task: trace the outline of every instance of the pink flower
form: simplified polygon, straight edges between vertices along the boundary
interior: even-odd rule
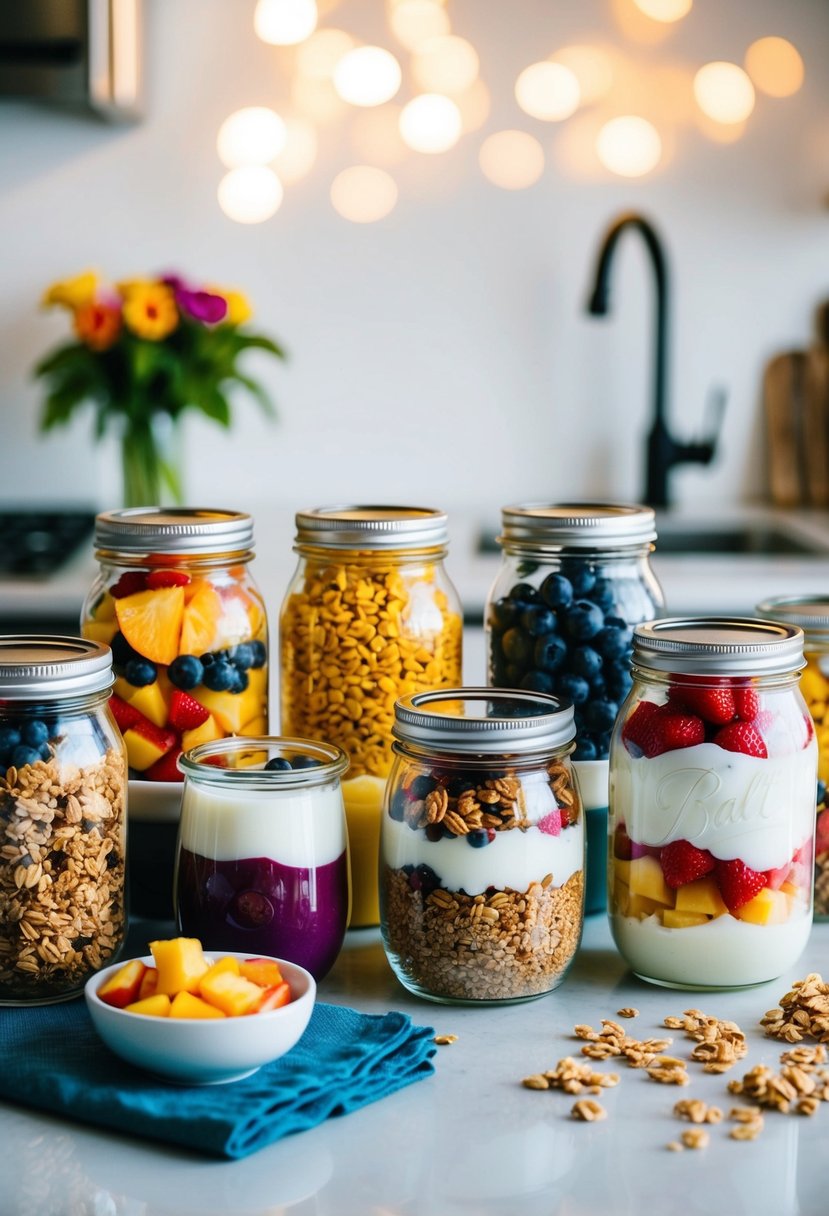
[[[161,280],[174,291],[176,301],[180,309],[194,319],[205,324],[215,324],[225,319],[228,311],[228,304],[224,297],[218,294],[190,286],[182,277],[176,274],[167,274]]]

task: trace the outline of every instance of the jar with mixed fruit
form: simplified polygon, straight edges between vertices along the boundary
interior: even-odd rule
[[[552,693],[574,703],[577,744],[573,755],[586,810],[588,849],[586,911],[603,911],[606,897],[607,763],[611,733],[618,711],[631,687],[630,663],[633,626],[660,615],[665,599],[648,561],[656,535],[654,510],[638,505],[569,503],[561,504],[528,504],[503,508],[500,542],[503,552],[501,568],[489,596],[485,614],[489,684]]]
[[[634,630],[634,686],[622,709],[612,738],[610,759],[609,908],[612,931],[619,950],[637,975],[653,982],[676,987],[733,988],[772,980],[795,963],[805,946],[811,929],[817,746],[811,719],[797,685],[803,661],[803,632],[796,626],[755,619],[698,618],[655,621]]]
[[[317,509],[298,513],[295,549],[300,561],[283,603],[280,620],[281,731],[286,735],[323,739],[342,748],[350,760],[343,791],[348,828],[352,894],[351,925],[357,927],[378,924],[377,863],[383,795],[392,760],[392,731],[396,698],[425,689],[456,686],[462,679],[462,618],[459,600],[443,566],[448,543],[447,516],[438,510],[409,507],[355,506]]]
[[[75,997],[93,973],[118,958],[128,929],[125,889],[126,801],[126,762],[124,745],[107,704],[113,680],[109,648],[79,638],[23,635],[0,638],[0,1004],[46,1004]]]
[[[111,646],[116,680],[110,706],[126,742],[131,777],[152,782],[179,782],[184,779],[176,763],[180,754],[200,744],[229,736],[266,734],[268,729],[267,621],[263,601],[248,569],[253,553],[253,520],[242,512],[144,507],[102,513],[96,518],[95,541],[100,570],[82,610],[82,635]]]
[[[578,946],[582,930],[584,893],[584,824],[577,783],[569,760],[575,734],[572,707],[551,696],[508,690],[460,688],[401,697],[395,709],[395,763],[388,782],[381,838],[380,879],[382,935],[387,956],[400,982],[415,994],[438,1001],[477,1004],[522,1001],[551,991],[563,980]]]
[[[818,774],[816,799],[814,920],[829,920],[829,595],[775,598],[767,600],[757,606],[757,612],[766,617],[800,626],[805,634],[804,648],[806,666],[801,676],[800,688],[814,723],[818,748]]]

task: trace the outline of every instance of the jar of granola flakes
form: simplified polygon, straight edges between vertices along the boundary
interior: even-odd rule
[[[109,647],[77,638],[49,636],[7,636],[0,639],[0,1005],[47,1004],[78,996],[90,974],[116,960],[126,936],[125,857],[126,821],[126,760],[124,744],[107,703],[113,680]]]
[[[381,925],[386,954],[399,981],[414,994],[442,1002],[485,1004],[522,1001],[549,992],[563,980],[579,944],[583,922],[585,837],[578,787],[570,761],[575,735],[573,707],[550,695],[510,690],[459,688],[401,697],[395,708],[395,761],[387,786],[382,827],[380,869]]]
[[[298,566],[282,606],[280,621],[281,733],[321,740],[342,747],[351,762],[343,791],[348,826],[353,928],[378,924],[377,864],[383,794],[392,759],[392,731],[396,698],[426,689],[458,686],[462,677],[462,617],[459,599],[443,567],[448,544],[447,517],[442,511],[415,507],[351,506],[306,510],[296,515]]]
[[[771,619],[800,626],[805,633],[804,654],[806,666],[801,675],[800,688],[814,724],[818,747],[818,775],[816,801],[814,919],[820,921],[829,920],[829,595],[812,595],[775,598],[764,601],[757,608],[758,613]]]

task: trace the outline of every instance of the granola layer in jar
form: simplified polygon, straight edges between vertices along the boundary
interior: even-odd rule
[[[584,836],[582,806],[569,759],[574,734],[572,708],[549,696],[515,691],[460,689],[403,697],[396,706],[396,759],[387,787],[381,835],[380,884],[381,924],[386,954],[400,982],[412,992],[434,1000],[475,1004],[518,1001],[548,993],[563,980],[580,942],[584,902]]]

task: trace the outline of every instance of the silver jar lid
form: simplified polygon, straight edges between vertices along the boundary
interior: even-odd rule
[[[398,740],[440,750],[448,754],[485,754],[504,753],[521,755],[555,750],[567,745],[576,737],[573,706],[549,694],[472,687],[468,688],[434,690],[409,695],[396,701],[393,735]]]
[[[802,596],[780,597],[765,600],[757,606],[757,611],[766,618],[799,626],[804,632],[807,645],[811,643],[822,645],[829,645],[829,595],[825,596]]]
[[[96,518],[94,541],[97,549],[132,554],[159,552],[167,554],[208,554],[249,550],[253,545],[253,518],[245,512],[205,508],[138,507],[99,513]]]
[[[759,676],[791,673],[801,670],[805,663],[803,656],[803,631],[798,626],[761,619],[713,617],[709,618],[667,618],[636,626],[633,635],[633,665],[658,671],[680,674],[702,674],[714,676]]]
[[[80,638],[50,635],[10,635],[0,638],[0,700],[37,700],[58,697],[72,697],[110,690],[114,681],[111,649],[107,646]]]
[[[448,541],[448,518],[445,512],[429,508],[404,506],[366,505],[337,505],[306,510],[296,513],[296,544],[317,545],[337,549],[380,549],[443,547]]]
[[[549,545],[565,548],[599,548],[641,545],[653,542],[657,536],[654,510],[646,506],[608,503],[574,502],[557,504],[531,503],[510,506],[502,508],[502,543],[516,542]]]

